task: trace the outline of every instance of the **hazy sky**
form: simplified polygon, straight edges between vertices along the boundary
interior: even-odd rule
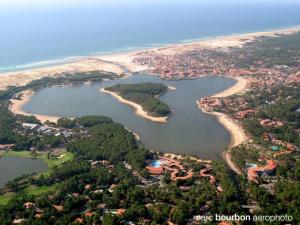
[[[283,5],[294,4],[300,5],[300,0],[0,0],[0,12],[8,14],[12,12],[23,12],[35,10],[42,11],[54,9],[68,9],[92,7],[111,7],[120,9],[125,10],[126,7],[138,7],[142,6],[151,7],[155,5],[160,6],[166,6],[187,5],[191,4],[200,5],[219,6],[219,7],[232,5],[237,6],[245,6],[251,5],[253,6],[262,5],[262,7],[268,7],[277,4]]]
[[[100,4],[118,4],[122,3],[124,4],[133,3],[137,3],[141,4],[146,3],[174,3],[174,2],[186,4],[187,2],[200,3],[214,3],[227,4],[225,3],[247,4],[256,2],[257,3],[280,3],[282,4],[294,2],[299,2],[299,0],[0,0],[0,7],[9,6],[17,6],[21,7],[28,6],[39,6],[48,5],[46,6],[55,5],[71,5],[78,4],[82,3],[87,4],[95,3]]]

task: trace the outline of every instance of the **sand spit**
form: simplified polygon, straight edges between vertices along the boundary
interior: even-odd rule
[[[158,117],[150,116],[147,112],[143,110],[142,106],[133,102],[127,100],[123,98],[119,95],[113,92],[106,90],[103,87],[100,91],[104,93],[110,94],[111,95],[116,98],[116,99],[122,103],[132,106],[134,109],[135,107],[135,113],[140,116],[144,118],[154,122],[165,123],[167,122],[168,117]]]

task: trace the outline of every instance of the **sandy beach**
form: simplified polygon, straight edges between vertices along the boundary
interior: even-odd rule
[[[8,86],[23,86],[29,83],[33,80],[39,79],[45,77],[54,77],[63,73],[68,73],[89,72],[97,70],[115,73],[119,75],[126,73],[126,65],[117,64],[113,62],[104,61],[96,57],[87,57],[89,58],[78,60],[76,61],[54,66],[34,69],[30,70],[2,73],[0,75],[0,90],[4,89]],[[127,56],[122,56],[125,58]]]
[[[165,123],[167,122],[168,117],[158,117],[150,116],[147,112],[143,110],[142,106],[133,102],[127,100],[123,98],[117,94],[113,92],[105,90],[103,87],[100,91],[104,93],[110,94],[111,95],[116,98],[116,99],[122,103],[132,106],[134,109],[135,107],[135,112],[137,115],[154,122]]]
[[[164,156],[167,157],[174,159],[178,159],[183,160],[188,159],[201,163],[210,163],[213,161],[209,160],[204,160],[193,156],[187,155],[178,154],[172,153],[165,153]]]
[[[248,82],[245,78],[239,77],[230,77],[231,79],[235,79],[237,81],[234,85],[227,89],[219,93],[213,95],[212,97],[219,97],[224,98],[235,94],[239,94],[244,92],[247,88],[248,86]]]
[[[223,36],[214,37],[210,37],[203,39],[193,41],[179,44],[173,44],[163,47],[147,49],[143,51],[139,51],[138,54],[148,54],[155,53],[167,55],[173,55],[181,53],[182,51],[193,50],[199,48],[223,49],[225,50],[232,47],[242,47],[247,43],[251,42],[260,37],[274,37],[280,35],[286,35],[294,33],[300,31],[300,26],[296,26],[294,27],[278,29],[275,29],[267,31],[256,32],[240,34],[235,34]]]
[[[209,112],[200,107],[198,100],[197,105],[199,109],[206,113],[216,116],[217,120],[229,131],[231,138],[230,145],[229,143],[228,150],[224,151],[222,155],[227,164],[234,172],[238,174],[242,174],[242,172],[240,168],[231,160],[231,148],[232,148],[239,145],[248,140],[248,137],[242,127],[241,127],[231,118],[225,114],[224,113],[216,112]],[[244,92],[247,89],[248,85],[248,81],[245,79],[241,77],[229,77],[236,80],[237,81],[234,85],[227,89],[219,93],[213,95],[212,97],[217,97],[224,98],[235,94],[239,94]]]
[[[12,113],[21,115],[30,116],[34,116],[43,123],[44,123],[47,121],[56,123],[59,118],[59,117],[47,115],[31,114],[23,111],[22,107],[28,102],[34,93],[32,90],[28,90],[21,92],[17,95],[22,95],[21,99],[11,99],[11,103],[9,109],[10,109]]]
[[[203,109],[200,105],[198,101],[197,100],[197,105],[199,109],[200,109],[205,113],[210,114],[214,116],[216,116],[217,120],[229,131],[231,138],[231,140],[227,150],[222,153],[223,157],[226,162],[231,169],[238,174],[242,174],[242,172],[240,168],[231,160],[231,154],[230,149],[234,147],[239,145],[248,140],[248,137],[243,128],[238,125],[234,120],[225,114],[224,113],[216,112],[209,112]],[[215,95],[212,96],[217,97],[226,97],[231,95],[240,93],[243,91],[242,87],[246,88],[247,86],[247,82],[245,83],[244,79],[238,79],[238,82],[233,86],[226,90]]]
[[[232,138],[229,147],[230,148],[234,147],[238,145],[247,140],[247,136],[242,128],[235,123],[235,121],[228,116],[223,113],[217,112],[209,112],[200,107],[198,100],[196,103],[199,109],[206,113],[216,116],[218,120],[230,133]],[[248,86],[248,82],[245,78],[239,77],[229,77],[236,80],[237,81],[234,85],[223,91],[213,95],[210,97],[215,97],[224,98],[235,94],[239,94],[244,92],[247,88]]]
[[[0,75],[0,90],[4,89],[8,86],[20,86],[25,85],[32,81],[32,80],[39,79],[46,76],[56,76],[62,73],[89,72],[89,71],[100,70],[117,73],[118,74],[138,72],[150,69],[150,67],[134,64],[132,60],[137,56],[141,54],[145,54],[155,52],[167,55],[177,54],[183,51],[199,48],[219,48],[240,47],[246,43],[254,40],[257,38],[264,36],[272,36],[289,34],[300,31],[300,26],[296,27],[260,32],[232,35],[218,37],[208,38],[196,41],[185,43],[169,45],[165,47],[150,48],[148,49],[102,55],[86,57],[66,63],[58,65],[21,71],[2,73]]]
[[[168,85],[169,86],[167,86],[169,90],[176,90],[176,87]]]

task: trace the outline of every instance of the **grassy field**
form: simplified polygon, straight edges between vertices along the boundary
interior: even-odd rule
[[[29,186],[23,190],[25,191],[25,192],[31,195],[40,195],[40,194],[52,191],[54,191],[59,188],[59,184],[53,184],[55,185],[47,186],[40,186],[42,187],[35,186],[31,185],[33,186]]]
[[[47,165],[49,169],[51,169],[56,166],[58,166],[67,161],[73,160],[74,157],[72,153],[66,151],[62,151],[61,157],[50,157],[48,160],[48,156],[46,152],[37,152],[36,155],[37,156],[33,156],[30,151],[8,151],[10,152],[5,152],[1,155],[3,156],[18,157],[35,157],[35,158],[43,160]]]
[[[25,192],[28,194],[36,196],[41,194],[57,190],[59,188],[59,184],[53,184],[55,185],[47,186],[40,186],[42,187],[31,185],[24,189],[24,193]],[[2,195],[0,195],[0,206],[3,206],[8,204],[9,200],[13,198],[16,194],[17,193],[12,192]]]
[[[9,201],[15,194],[16,193],[7,193],[9,194],[1,195],[0,196],[0,207],[2,205],[6,205]]]

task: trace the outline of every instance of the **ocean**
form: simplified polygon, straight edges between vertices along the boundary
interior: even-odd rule
[[[0,72],[20,70],[56,64],[81,57],[151,47],[163,46],[168,44],[185,42],[223,35],[245,33],[300,25],[300,2],[292,2],[278,3],[278,1],[258,1],[254,3],[220,3],[204,1],[188,1],[154,1],[154,3],[141,1],[137,2],[113,4],[91,3],[48,7],[0,8]]]

